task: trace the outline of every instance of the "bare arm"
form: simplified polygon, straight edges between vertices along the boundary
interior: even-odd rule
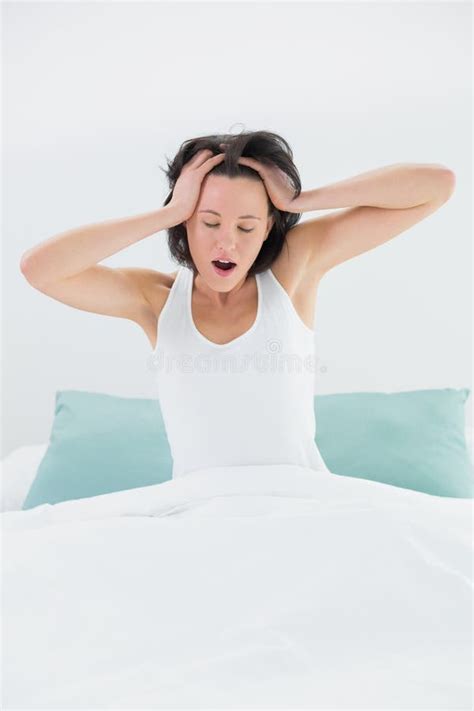
[[[20,265],[22,272],[31,282],[40,285],[56,282],[67,277],[75,275],[84,270],[148,236],[174,225],[174,210],[169,205],[153,211],[135,216],[116,219],[75,228],[51,237],[28,250],[22,256]]]
[[[173,189],[172,200],[160,209],[140,215],[83,226],[51,237],[23,254],[20,264],[21,272],[32,286],[55,299],[79,309],[131,319],[142,325],[156,314],[148,298],[150,284],[156,283],[157,271],[139,268],[111,268],[97,263],[148,236],[183,222],[193,214],[199,198],[203,178],[216,165],[224,159],[224,154],[213,155],[211,149],[201,149],[183,167]]]
[[[149,304],[147,300],[147,287],[156,271],[138,268],[112,268],[97,263],[146,237],[179,223],[180,219],[174,207],[168,205],[153,211],[135,216],[95,223],[67,231],[51,237],[28,250],[22,255],[20,266],[21,272],[32,286],[55,299],[79,309],[137,320],[141,319]]]

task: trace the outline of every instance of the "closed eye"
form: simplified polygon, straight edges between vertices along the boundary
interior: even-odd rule
[[[254,231],[254,228],[250,229],[245,229],[241,227],[239,227],[240,230],[245,232],[248,233]],[[219,226],[217,223],[215,224],[204,223],[205,225],[212,228],[214,227],[218,227]]]

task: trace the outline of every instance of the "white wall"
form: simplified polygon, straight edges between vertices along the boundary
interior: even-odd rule
[[[400,390],[437,387],[472,387],[471,90],[471,3],[221,3],[57,3],[6,3],[3,8],[4,35],[3,268],[3,457],[16,446],[48,440],[57,389],[71,388],[147,397],[153,394],[152,371],[146,364],[152,349],[143,331],[129,321],[78,311],[33,290],[18,270],[23,251],[52,235],[83,224],[140,213],[160,207],[168,191],[161,167],[185,139],[209,133],[263,129],[283,134],[292,147],[305,190],[393,162],[438,162],[456,171],[456,194],[437,212],[387,244],[344,263],[325,276],[319,290],[316,318],[320,362],[315,391],[321,393],[361,390]],[[103,261],[110,266],[152,266],[169,273],[177,268],[168,255],[164,231]]]

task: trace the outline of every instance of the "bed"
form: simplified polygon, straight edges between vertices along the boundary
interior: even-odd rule
[[[3,656],[2,709],[236,709],[243,708],[370,709],[472,709],[472,498],[439,496],[378,481],[284,464],[209,467],[175,479],[21,509],[26,493],[51,442],[23,447],[23,458],[16,456],[17,490],[7,484],[1,513],[3,540]],[[11,466],[3,481],[14,479]]]

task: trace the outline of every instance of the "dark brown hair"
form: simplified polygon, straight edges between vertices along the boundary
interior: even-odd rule
[[[166,173],[171,191],[163,204],[166,205],[171,201],[174,187],[184,165],[201,149],[211,149],[214,155],[223,152],[220,143],[226,143],[225,159],[208,173],[233,177],[244,177],[256,180],[263,180],[258,173],[248,166],[239,164],[238,159],[245,156],[253,158],[264,164],[273,164],[286,173],[295,192],[295,198],[301,194],[301,180],[297,169],[293,161],[293,153],[287,141],[277,134],[262,130],[253,132],[247,131],[237,134],[217,134],[189,139],[183,143],[172,161],[167,159],[167,169],[160,168]],[[274,223],[267,238],[263,243],[260,251],[248,272],[249,275],[267,270],[280,253],[285,242],[286,233],[299,221],[301,214],[282,211],[274,206],[267,193],[268,207],[268,214],[273,216]],[[197,274],[197,269],[190,253],[185,225],[181,223],[168,229],[168,244],[172,257],[180,265],[188,266]]]

